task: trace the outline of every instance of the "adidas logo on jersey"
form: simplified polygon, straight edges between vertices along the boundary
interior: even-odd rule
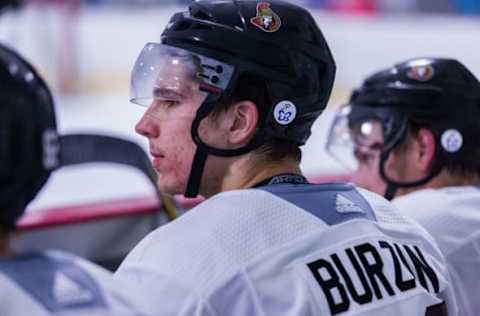
[[[54,282],[53,295],[57,303],[62,306],[66,306],[78,304],[87,303],[91,301],[95,298],[92,293],[75,282],[67,276],[62,273],[57,272],[54,278]]]
[[[335,201],[336,207],[336,211],[340,213],[364,213],[364,210],[346,197],[340,194],[337,194],[336,197],[336,203]]]

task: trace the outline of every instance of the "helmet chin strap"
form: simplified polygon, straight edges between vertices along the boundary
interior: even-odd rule
[[[387,185],[386,189],[383,196],[388,200],[392,200],[395,196],[399,188],[409,188],[413,187],[420,186],[427,183],[439,174],[443,167],[438,161],[435,161],[434,166],[431,171],[428,175],[418,180],[414,181],[405,181],[405,182],[393,180],[387,176],[385,169],[385,163],[391,153],[392,149],[382,152],[380,159],[379,168],[380,174],[383,180]]]
[[[227,157],[239,156],[251,151],[259,147],[264,143],[265,135],[263,130],[260,130],[246,146],[234,149],[223,149],[212,147],[203,142],[198,133],[198,128],[202,120],[210,114],[217,102],[204,102],[197,111],[196,115],[192,123],[191,130],[191,135],[193,140],[197,147],[192,164],[186,190],[184,196],[188,198],[193,198],[197,196],[200,188],[202,175],[204,170],[208,154],[216,156]]]
[[[387,185],[384,194],[383,193],[384,198],[390,201],[394,198],[397,192],[398,188],[397,186],[390,182],[387,182]]]
[[[200,185],[201,179],[205,165],[207,156],[207,153],[199,147],[197,147],[192,164],[186,190],[184,194],[185,198],[194,198],[198,196]]]

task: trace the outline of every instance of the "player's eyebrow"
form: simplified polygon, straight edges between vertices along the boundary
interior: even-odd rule
[[[165,87],[154,87],[152,93],[154,98],[161,98],[177,100],[182,98],[183,97],[182,94],[178,93],[176,90]]]

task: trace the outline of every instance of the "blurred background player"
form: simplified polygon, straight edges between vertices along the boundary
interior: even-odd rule
[[[348,163],[346,158],[354,154],[356,167],[352,179],[355,184],[391,198],[403,213],[419,222],[434,236],[446,258],[453,282],[461,315],[476,315],[480,309],[480,303],[477,297],[480,290],[480,278],[477,273],[480,262],[480,141],[480,82],[463,64],[454,59],[434,58],[419,58],[406,61],[372,75],[365,80],[362,86],[353,93],[348,105],[341,109],[332,127],[327,148],[338,160]]]
[[[3,0],[0,4],[0,13],[5,9],[14,9],[20,7],[22,3],[22,1],[18,0]]]
[[[7,47],[0,45],[0,202],[0,315],[21,315],[138,315],[129,299],[124,287],[112,282],[111,273],[87,261],[69,254],[52,251],[25,253],[17,253],[10,246],[15,230],[17,220],[44,185],[52,171],[62,166],[94,161],[107,161],[120,162],[143,169],[147,174],[149,169],[145,167],[146,157],[143,151],[132,143],[109,137],[89,135],[73,135],[61,136],[57,134],[53,100],[48,87],[32,66],[15,52]],[[129,158],[115,157],[120,149],[122,154]]]
[[[142,308],[157,315],[329,315],[347,313],[351,315],[446,315],[445,299],[455,316],[455,304],[449,293],[448,277],[441,255],[425,232],[392,210],[388,202],[378,196],[345,184],[314,185],[308,182],[300,170],[301,153],[299,148],[310,136],[311,126],[324,109],[329,98],[335,74],[335,64],[325,39],[309,12],[298,6],[281,1],[194,1],[187,12],[179,12],[172,17],[161,37],[161,43],[147,43],[137,60],[131,78],[131,101],[148,107],[136,127],[137,132],[148,139],[154,167],[159,175],[157,184],[161,191],[193,197],[200,193],[208,199],[173,222],[159,228],[141,241],[123,262],[116,274],[119,279],[125,280],[144,297]]]

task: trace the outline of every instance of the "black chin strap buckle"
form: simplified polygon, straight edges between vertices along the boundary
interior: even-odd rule
[[[398,187],[392,183],[388,182],[387,181],[387,186],[383,196],[384,196],[384,198],[390,201],[395,197]]]

